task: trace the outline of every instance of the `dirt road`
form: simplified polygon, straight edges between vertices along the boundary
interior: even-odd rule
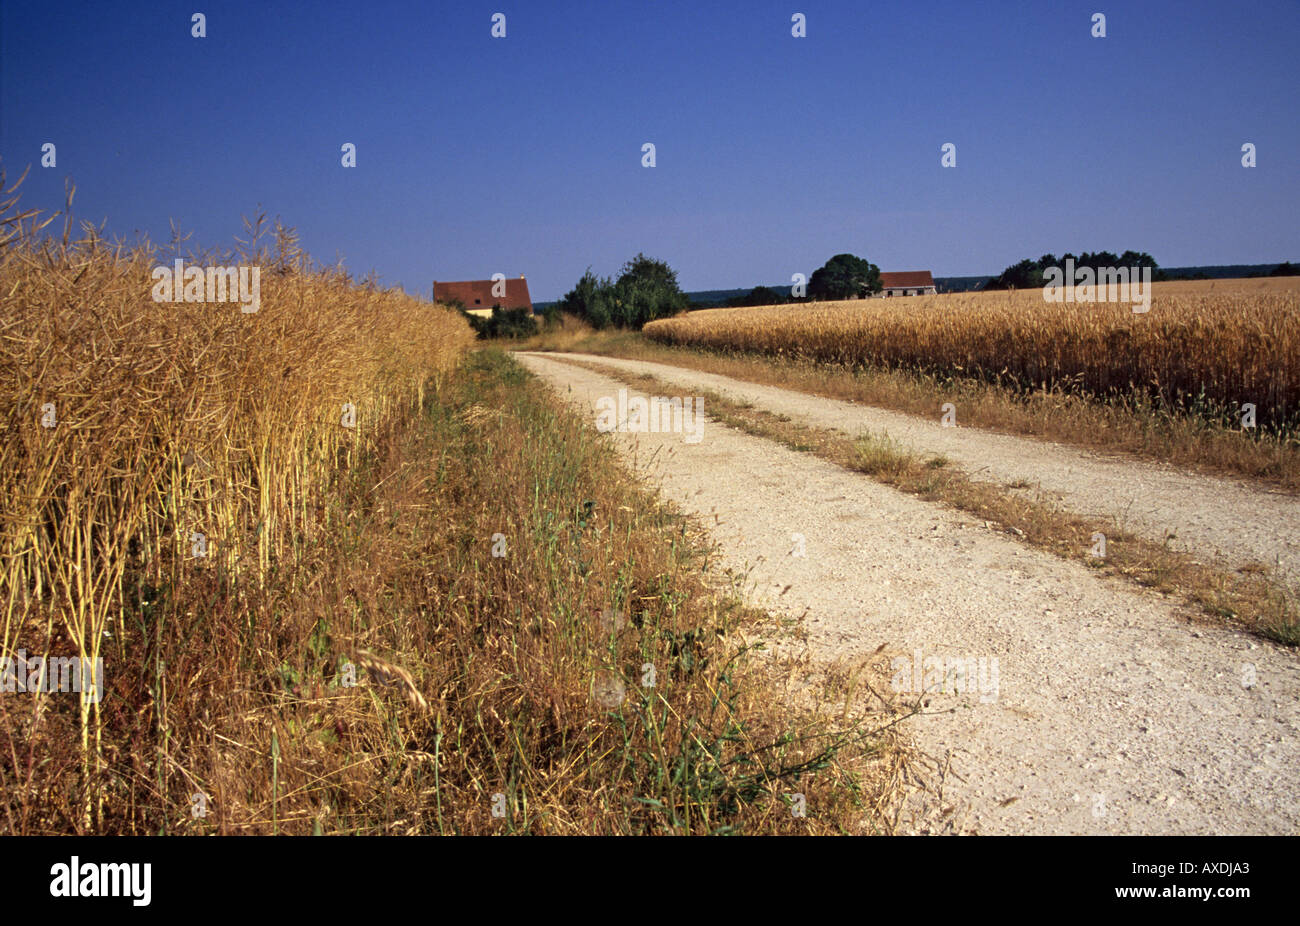
[[[899,691],[929,687],[946,677],[945,691],[932,693],[927,714],[908,721],[911,735],[924,752],[953,762],[945,796],[958,810],[941,823],[923,808],[910,826],[915,831],[1002,833],[1300,833],[1300,668],[1294,651],[1231,631],[1187,625],[1164,598],[1024,546],[968,517],[906,495],[823,461],[706,420],[695,444],[679,433],[614,433],[620,451],[670,499],[710,528],[726,567],[749,575],[754,603],[805,624],[811,657],[825,661],[868,656],[884,643],[895,662]],[[534,353],[520,360],[596,422],[596,402],[630,388],[617,381]],[[883,421],[859,426],[869,409],[803,395],[807,415],[845,430],[890,428]],[[707,385],[786,414],[790,396],[771,396],[768,387],[720,384],[711,376]],[[957,431],[940,439],[966,442],[942,451],[969,465],[996,436]],[[1207,527],[1216,536],[1269,548],[1250,527]],[[1071,486],[1021,458],[1019,472],[1070,490]],[[706,384],[705,375],[671,368],[673,382]],[[656,366],[617,361],[626,370]]]
[[[962,427],[959,408],[956,427],[941,426],[938,399],[933,420],[657,363],[557,353],[550,356],[602,363],[627,372],[652,374],[685,389],[706,389],[816,427],[837,429],[852,435],[882,431],[922,453],[946,455],[973,478],[1006,486],[1029,485],[1024,490],[1082,515],[1113,519],[1124,529],[1183,550],[1235,567],[1251,563],[1265,564],[1293,583],[1300,583],[1300,498],[1280,492],[1261,489],[1241,481],[1191,474],[1174,467],[1093,453],[1048,442]]]

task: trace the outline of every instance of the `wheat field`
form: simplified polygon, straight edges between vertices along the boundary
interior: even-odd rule
[[[73,649],[82,659],[96,660],[128,609],[131,588],[169,586],[180,571],[199,569],[257,584],[326,528],[314,502],[342,464],[348,463],[397,410],[419,403],[430,378],[452,369],[472,340],[472,331],[456,314],[372,283],[359,285],[338,270],[311,266],[288,228],[268,233],[262,219],[252,223],[241,253],[195,255],[191,263],[240,263],[261,267],[261,309],[248,314],[232,303],[153,301],[151,268],[170,259],[145,242],[130,248],[111,245],[89,227],[78,241],[50,239],[39,234],[48,223],[17,209],[16,184],[0,207],[0,287],[5,301],[0,334],[0,555],[0,606],[4,607],[0,657],[8,661],[17,645],[36,653]],[[82,780],[93,781],[98,763],[99,704],[84,691],[81,698]]]
[[[1294,436],[1300,423],[1300,285],[1295,278],[1245,280],[1183,281],[1156,284],[1148,313],[1134,313],[1129,303],[1048,303],[1040,290],[957,294],[700,311],[647,324],[644,335],[661,343],[850,366],[913,370],[941,377],[969,377],[1025,391],[1054,390],[1102,399],[1146,402],[1168,412],[1193,412],[1228,425],[1239,419],[1242,404],[1254,404],[1259,429]]]

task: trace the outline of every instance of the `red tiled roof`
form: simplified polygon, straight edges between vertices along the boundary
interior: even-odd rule
[[[457,299],[463,303],[466,309],[489,309],[498,304],[504,309],[525,308],[533,310],[526,279],[521,278],[505,279],[505,296],[492,296],[492,289],[495,284],[492,280],[482,280],[449,282],[435,281],[433,285],[434,302],[447,302]]]
[[[935,286],[931,271],[910,271],[906,272],[880,272],[882,288],[903,288]]]

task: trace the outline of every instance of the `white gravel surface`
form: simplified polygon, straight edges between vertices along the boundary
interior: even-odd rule
[[[931,812],[917,811],[912,831],[1023,834],[1293,834],[1300,831],[1300,669],[1295,651],[1227,630],[1188,624],[1163,597],[1024,546],[968,517],[900,493],[864,476],[706,420],[698,444],[673,433],[613,434],[622,453],[667,497],[710,529],[725,567],[750,577],[753,603],[805,624],[811,657],[824,662],[870,656],[884,643],[905,687],[931,685],[934,660],[952,670],[946,690],[931,693],[927,713],[907,721],[911,738],[927,755],[952,762],[944,797],[957,808],[940,826]],[[1046,444],[966,431],[949,433],[915,424],[906,432],[969,465],[1026,443],[1047,458],[1011,453],[1000,465],[1008,478],[1032,478],[1104,502],[1104,490],[1075,490],[1054,454],[1073,454],[1076,482],[1090,465],[1108,471],[1117,464]],[[751,384],[728,385],[703,374],[669,367],[674,381],[700,383],[776,411],[845,428],[886,428],[902,416]],[[595,402],[628,386],[536,353],[519,360],[595,420]],[[1256,543],[1266,553],[1262,534],[1195,516],[1201,502],[1175,493],[1183,539],[1200,523],[1227,546]],[[1175,473],[1129,463],[1162,487],[1178,484]],[[625,369],[662,373],[657,365],[617,361]],[[1132,479],[1116,476],[1115,490],[1132,491]],[[1039,472],[1032,459],[1046,459],[1055,472]]]
[[[1269,566],[1290,583],[1300,583],[1300,498],[1235,480],[1192,474],[1171,466],[1094,453],[1036,439],[999,434],[961,426],[961,408],[957,409],[957,427],[941,427],[938,398],[934,420],[658,363],[574,354],[553,354],[664,378],[685,389],[708,389],[735,401],[744,401],[804,424],[837,429],[854,436],[868,431],[885,433],[920,452],[945,455],[973,478],[1008,486],[1026,482],[1046,499],[1081,515],[1111,518],[1122,528],[1163,543],[1170,536],[1170,546],[1236,567],[1252,562]]]

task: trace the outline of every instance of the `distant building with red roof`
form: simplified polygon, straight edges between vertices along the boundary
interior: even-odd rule
[[[471,315],[490,316],[492,307],[498,305],[507,310],[525,308],[532,312],[533,307],[525,277],[521,274],[517,279],[458,281],[433,281],[433,297],[435,302],[444,303],[459,301]],[[504,295],[494,295],[494,286],[496,292]]]
[[[884,297],[894,296],[935,294],[937,292],[931,272],[927,271],[885,272],[880,273],[882,289],[878,295]]]

